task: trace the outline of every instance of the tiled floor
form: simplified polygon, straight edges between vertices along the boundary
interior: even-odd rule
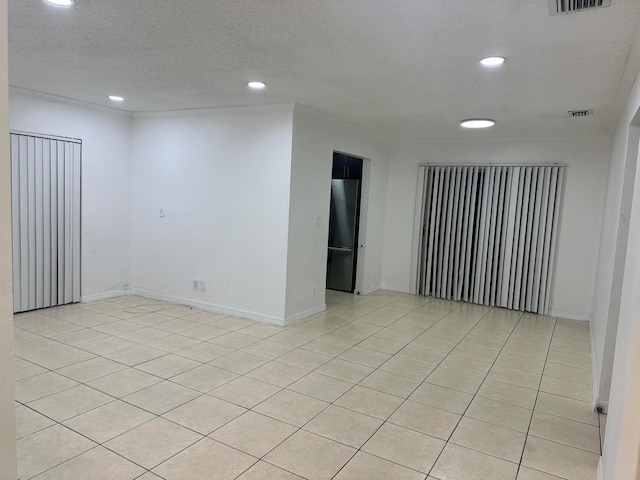
[[[578,322],[382,291],[365,297],[327,292],[328,311],[286,329],[136,297],[123,297],[91,304],[61,307],[16,316],[17,400],[19,467],[20,479],[165,480],[267,479],[508,480],[594,479],[601,448],[599,416],[592,411],[588,324]]]

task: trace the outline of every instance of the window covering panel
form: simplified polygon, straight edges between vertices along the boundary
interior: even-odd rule
[[[563,183],[564,166],[446,166],[428,165],[420,167],[417,202],[416,247],[417,264],[412,271],[412,284],[416,293],[441,298],[546,314],[549,308],[560,202]]]
[[[22,312],[80,301],[80,259],[81,143],[75,140],[38,136],[29,134],[11,133],[11,174],[13,257],[14,312]]]

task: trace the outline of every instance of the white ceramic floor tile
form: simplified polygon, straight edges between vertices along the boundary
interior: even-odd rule
[[[360,448],[375,432],[382,424],[382,420],[362,414],[334,405],[330,406],[306,424],[303,428],[308,431],[323,436],[354,448]]]
[[[594,453],[600,454],[600,434],[599,427],[586,424],[546,414],[539,412],[535,412],[531,424],[529,431],[529,435],[535,436]]]
[[[408,400],[388,419],[389,423],[417,431],[447,441],[460,421],[461,415],[444,410]]]
[[[525,445],[526,434],[494,425],[489,423],[479,421],[468,417],[464,417],[457,426],[453,434],[450,439],[451,443],[501,458],[510,462],[519,463]]]
[[[340,292],[326,291],[327,311],[288,327],[278,327],[134,296],[125,296],[81,306],[64,306],[16,316],[16,413],[21,475],[49,480],[72,478],[160,480],[236,479],[241,480],[364,479],[433,480],[523,480],[592,479],[600,450],[601,423],[592,409],[588,327],[580,322],[385,291],[360,297]],[[97,446],[92,440],[116,452]]]
[[[153,375],[148,374],[134,369],[129,368],[100,378],[87,383],[91,387],[118,398],[122,397],[162,381],[162,379]]]
[[[16,376],[15,380],[17,381],[47,372],[47,369],[37,365],[25,360],[16,357],[15,361],[16,371]]]
[[[21,405],[15,408],[16,422],[16,438],[19,439],[53,425],[57,423],[26,406]]]
[[[402,398],[360,386],[356,386],[335,401],[336,405],[340,406],[381,419],[387,419],[400,405],[403,401]]]
[[[100,446],[98,446],[51,469],[36,477],[36,480],[59,480],[80,479],[103,480],[132,480],[137,478],[146,471],[143,468]]]
[[[255,463],[257,459],[208,438],[204,438],[197,443],[187,448],[154,469],[155,473],[167,480],[232,480]]]
[[[290,390],[300,393],[328,402],[333,402],[354,386],[354,384],[341,380],[317,373],[312,372],[308,375],[295,382],[287,387]]]
[[[18,454],[18,470],[20,478],[28,479],[60,464],[96,446],[95,443],[61,425],[54,425],[45,429],[22,438],[17,442]]]
[[[169,354],[159,358],[137,365],[136,368],[137,369],[150,374],[167,379],[193,369],[201,365],[202,363],[176,355]]]
[[[425,474],[429,472],[445,445],[444,441],[401,427],[385,423],[362,448],[363,451],[390,461],[421,472]]]
[[[145,423],[155,418],[155,415],[122,401],[117,400],[113,402],[68,420],[64,424],[72,430],[85,436],[98,443],[103,443]]]
[[[484,480],[488,479],[497,480],[515,480],[518,469],[518,464],[510,462],[450,443],[445,448],[430,474],[441,480]]]
[[[267,455],[265,460],[281,468],[305,478],[312,480],[329,480],[347,463],[356,452],[354,449],[317,435],[300,430]]]
[[[205,435],[210,433],[241,415],[247,410],[244,408],[216,398],[207,395],[203,395],[166,413],[162,416],[185,427]]]
[[[424,480],[424,474],[385,460],[381,458],[362,452],[358,452],[336,476],[334,480],[357,480],[361,479],[374,480]]]
[[[599,455],[531,436],[529,435],[525,448],[522,464],[537,470],[564,478],[570,480],[592,480],[595,478]]]
[[[84,385],[80,385],[26,404],[31,408],[44,415],[58,422],[61,422],[99,407],[115,400],[114,398],[99,391]]]
[[[200,392],[204,393],[208,392],[237,378],[238,375],[229,371],[207,365],[202,365],[193,369],[176,376],[172,377],[171,381]]]
[[[303,478],[274,466],[264,461],[260,461],[250,468],[236,480],[303,480]]]
[[[161,418],[157,418],[107,442],[105,446],[111,450],[145,468],[151,469],[158,465],[199,440],[203,436]]]
[[[119,363],[101,357],[97,357],[92,359],[59,369],[56,372],[64,376],[72,379],[78,382],[85,383],[122,370],[124,370],[128,367]]]
[[[295,432],[298,431],[296,427],[260,414],[252,412],[247,412],[218,429],[209,436],[218,441],[255,457],[261,458]]]
[[[15,398],[22,403],[30,402],[44,397],[76,386],[79,383],[72,380],[52,372],[48,372],[42,374],[30,377],[16,382]]]
[[[277,361],[273,361],[255,369],[248,373],[247,376],[255,379],[269,383],[276,386],[285,387],[293,383],[309,373],[308,370]]]
[[[201,395],[200,393],[196,391],[169,381],[163,381],[126,396],[122,398],[122,400],[157,415],[161,415],[188,402]]]
[[[281,390],[281,388],[258,380],[242,376],[210,391],[209,394],[213,396],[237,405],[247,408],[252,408]]]
[[[254,412],[255,411],[298,427],[302,426],[327,407],[328,403],[294,392],[286,390],[282,390],[253,408]]]

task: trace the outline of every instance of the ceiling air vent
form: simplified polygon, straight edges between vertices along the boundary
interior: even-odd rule
[[[612,0],[549,0],[549,4],[550,14],[553,15],[566,14],[588,10],[606,7],[610,6]]]
[[[593,110],[591,109],[588,109],[584,110],[578,110],[568,111],[569,115],[574,118],[577,118],[591,116],[593,115]]]

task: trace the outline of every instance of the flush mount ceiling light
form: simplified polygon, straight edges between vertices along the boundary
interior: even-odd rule
[[[266,84],[262,82],[258,81],[252,81],[248,83],[248,87],[254,90],[261,90],[265,88],[266,86]]]
[[[56,6],[65,7],[69,7],[73,5],[74,4],[74,0],[43,0],[47,3]]]
[[[120,96],[114,95],[112,95],[108,97],[110,101],[120,103],[124,101],[124,98]]]
[[[502,65],[505,61],[506,59],[505,57],[495,56],[491,56],[480,59],[480,62],[483,66],[488,67],[494,67]]]
[[[488,128],[494,126],[496,122],[490,119],[481,119],[478,118],[474,119],[467,119],[460,122],[460,126],[464,128],[473,129],[479,129]]]

